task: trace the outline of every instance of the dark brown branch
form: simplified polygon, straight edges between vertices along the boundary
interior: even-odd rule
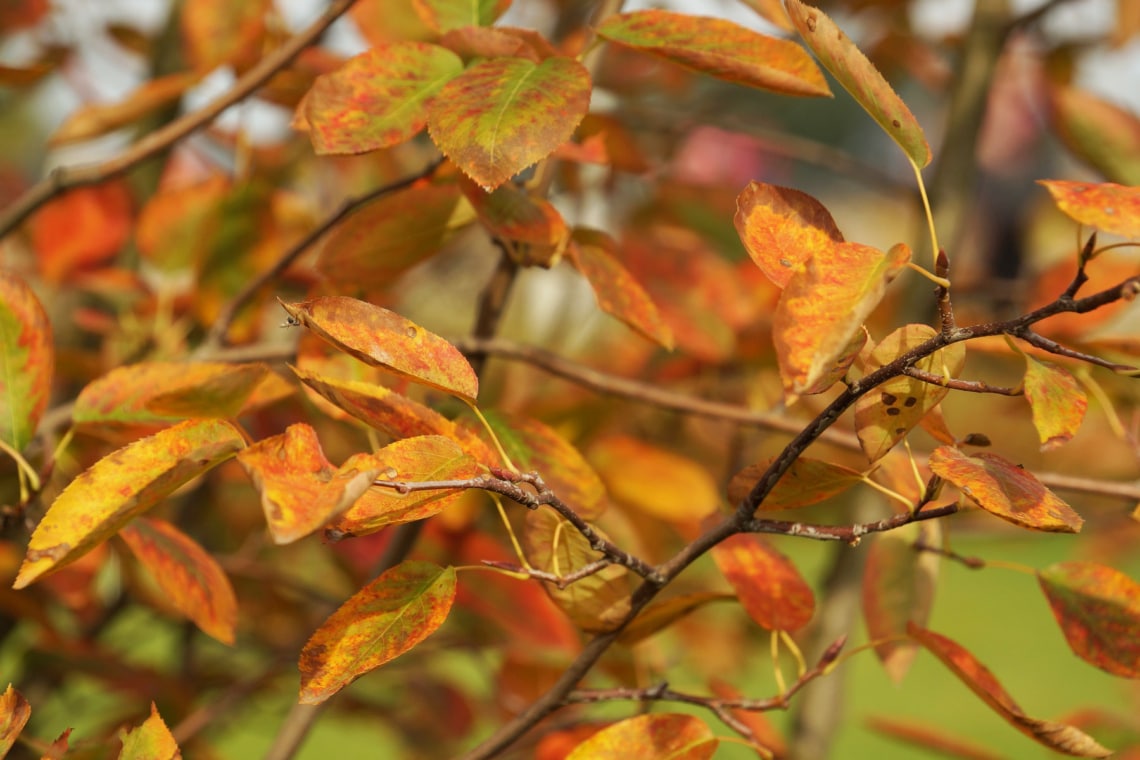
[[[1133,371],[1137,368],[1112,362],[1099,357],[1069,348],[1028,329],[1022,329],[1010,334],[1034,346],[1050,353],[1102,367],[1115,371]]]
[[[0,215],[0,239],[6,236],[35,211],[56,196],[69,189],[99,183],[116,176],[155,156],[210,123],[228,108],[250,96],[305,49],[318,40],[328,27],[354,4],[355,0],[335,0],[310,26],[278,48],[269,53],[239,79],[230,90],[199,110],[186,114],[165,127],[147,135],[116,157],[100,163],[75,167],[59,167],[13,202]]]
[[[936,295],[942,335],[948,336],[952,333],[956,326],[950,294],[950,287],[946,285],[939,285],[936,289]],[[944,249],[940,249],[937,254],[936,261],[935,274],[949,282],[950,261]]]
[[[976,393],[1016,396],[1024,395],[1024,389],[1001,386],[993,386],[983,381],[971,381],[945,377],[913,367],[909,367],[902,373],[908,376],[926,383],[950,389]]]
[[[759,519],[752,519],[744,524],[743,532],[789,535],[809,539],[825,541],[839,541],[853,545],[857,545],[863,537],[869,534],[892,530],[913,522],[944,517],[958,512],[957,503],[945,506],[913,512],[900,513],[878,521],[847,525],[819,525],[807,523]]]

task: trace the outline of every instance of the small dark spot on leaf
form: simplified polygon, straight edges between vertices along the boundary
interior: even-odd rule
[[[917,403],[917,398],[913,396],[908,396],[904,401],[904,405],[909,408],[914,407]]]
[[[888,407],[886,410],[886,414],[889,416],[896,416],[901,414],[901,410],[896,407]]]
[[[899,398],[897,396],[888,392],[883,392],[881,395],[881,399],[883,403],[889,406],[895,404]]]
[[[896,128],[896,129],[901,128],[901,123],[900,123],[898,119],[892,120],[892,126]]]
[[[896,435],[900,435],[900,436],[906,433],[907,429],[904,427],[899,427],[894,430]]]
[[[812,32],[816,31],[817,21],[816,17],[814,13],[809,13],[806,18],[806,25],[809,31]]]

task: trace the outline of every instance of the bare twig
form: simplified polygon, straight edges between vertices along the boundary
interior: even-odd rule
[[[1112,362],[1099,357],[1069,348],[1028,329],[1023,329],[1010,333],[1016,337],[1034,346],[1050,353],[1116,371],[1134,371],[1135,367]]]
[[[516,574],[523,574],[535,579],[551,583],[561,590],[614,564],[609,558],[604,558],[584,566],[573,572],[563,575],[558,575],[533,568],[528,568],[510,563],[483,559],[482,564],[486,566]]]
[[[920,511],[900,513],[878,521],[846,525],[819,525],[799,522],[753,519],[744,524],[743,532],[779,534],[824,541],[839,541],[856,546],[864,536],[874,533],[889,531],[913,522],[944,517],[958,512],[957,503],[944,506]]]
[[[915,367],[908,367],[903,374],[926,383],[950,389],[976,393],[1015,396],[1025,395],[1023,389],[1003,386],[993,386],[983,381],[970,381],[947,377],[919,369]]]

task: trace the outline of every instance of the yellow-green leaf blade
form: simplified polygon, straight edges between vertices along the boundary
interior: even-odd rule
[[[1073,376],[1065,369],[1051,363],[1038,361],[1026,353],[1025,358],[1027,367],[1023,383],[1025,395],[1031,409],[1033,423],[1041,441],[1041,451],[1052,450],[1069,441],[1080,427],[1087,409],[1087,395]]]
[[[758,624],[768,630],[795,631],[810,622],[814,610],[814,593],[789,559],[754,534],[737,534],[715,546],[711,552],[715,563],[733,588],[746,612]]]
[[[777,511],[802,508],[822,502],[844,491],[861,480],[860,473],[843,466],[806,457],[798,457],[787,470],[758,507],[758,511]],[[771,464],[773,459],[746,467],[735,475],[730,482],[727,490],[729,501],[736,505],[744,500]]]
[[[41,576],[76,559],[115,533],[132,518],[145,511],[187,482],[233,455],[245,445],[243,435],[231,424],[221,420],[188,420],[149,437],[138,440],[102,459],[72,481],[55,500],[32,535],[27,554],[13,587],[23,588]]]
[[[718,740],[706,724],[695,716],[681,714],[659,713],[643,715],[616,723],[597,733],[578,746],[567,756],[567,760],[628,760],[633,757],[642,760],[710,760],[718,747]]]
[[[456,594],[455,570],[420,561],[405,561],[381,575],[350,598],[321,625],[302,649],[299,664],[301,679],[300,700],[302,704],[319,704],[362,675],[403,654],[435,632],[447,618]]]
[[[477,63],[447,83],[429,107],[429,130],[433,140],[443,153],[486,190],[493,190],[524,169],[544,158],[569,139],[588,109],[592,87],[589,73],[583,65],[573,59],[556,57],[539,62],[515,58],[498,58]]]
[[[9,271],[0,271],[0,439],[19,452],[31,441],[37,425],[48,405],[54,367],[54,354],[51,326],[46,313],[35,295],[19,276]]]
[[[919,168],[927,166],[932,158],[930,147],[917,120],[878,70],[831,19],[821,11],[798,0],[785,0],[788,14],[801,37],[826,68],[902,149],[911,161]]]
[[[156,705],[152,702],[150,716],[140,725],[134,729],[121,731],[120,737],[123,746],[117,760],[180,760],[182,756],[174,737],[159,714]]]
[[[648,9],[610,16],[597,30],[601,37],[668,60],[726,81],[787,95],[810,96],[830,96],[831,92],[822,74],[802,48],[793,42],[761,34],[727,20],[654,9]]]

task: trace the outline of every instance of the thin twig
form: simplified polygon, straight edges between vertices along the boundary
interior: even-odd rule
[[[820,525],[807,523],[761,519],[752,519],[744,524],[744,532],[778,534],[824,541],[838,541],[853,545],[857,545],[863,537],[869,534],[893,530],[913,522],[944,517],[958,512],[957,503],[920,511],[900,513],[878,521],[846,525]]]
[[[913,367],[905,369],[903,374],[926,383],[950,389],[976,393],[1015,396],[1025,395],[1023,389],[1003,386],[994,386],[982,381],[973,381],[950,378]]]
[[[1099,357],[1069,348],[1030,330],[1024,329],[1010,334],[1034,346],[1050,353],[1116,371],[1134,371],[1135,367],[1112,362]]]
[[[510,563],[483,559],[482,564],[486,566],[516,574],[525,575],[535,579],[551,583],[561,590],[614,564],[609,558],[604,558],[588,564],[575,571],[564,575],[559,575],[532,568],[528,568]]]
[[[968,568],[973,569],[981,569],[986,567],[986,561],[978,557],[966,556],[945,548],[928,544],[921,538],[914,541],[913,548],[917,551],[931,553],[956,561]]]

